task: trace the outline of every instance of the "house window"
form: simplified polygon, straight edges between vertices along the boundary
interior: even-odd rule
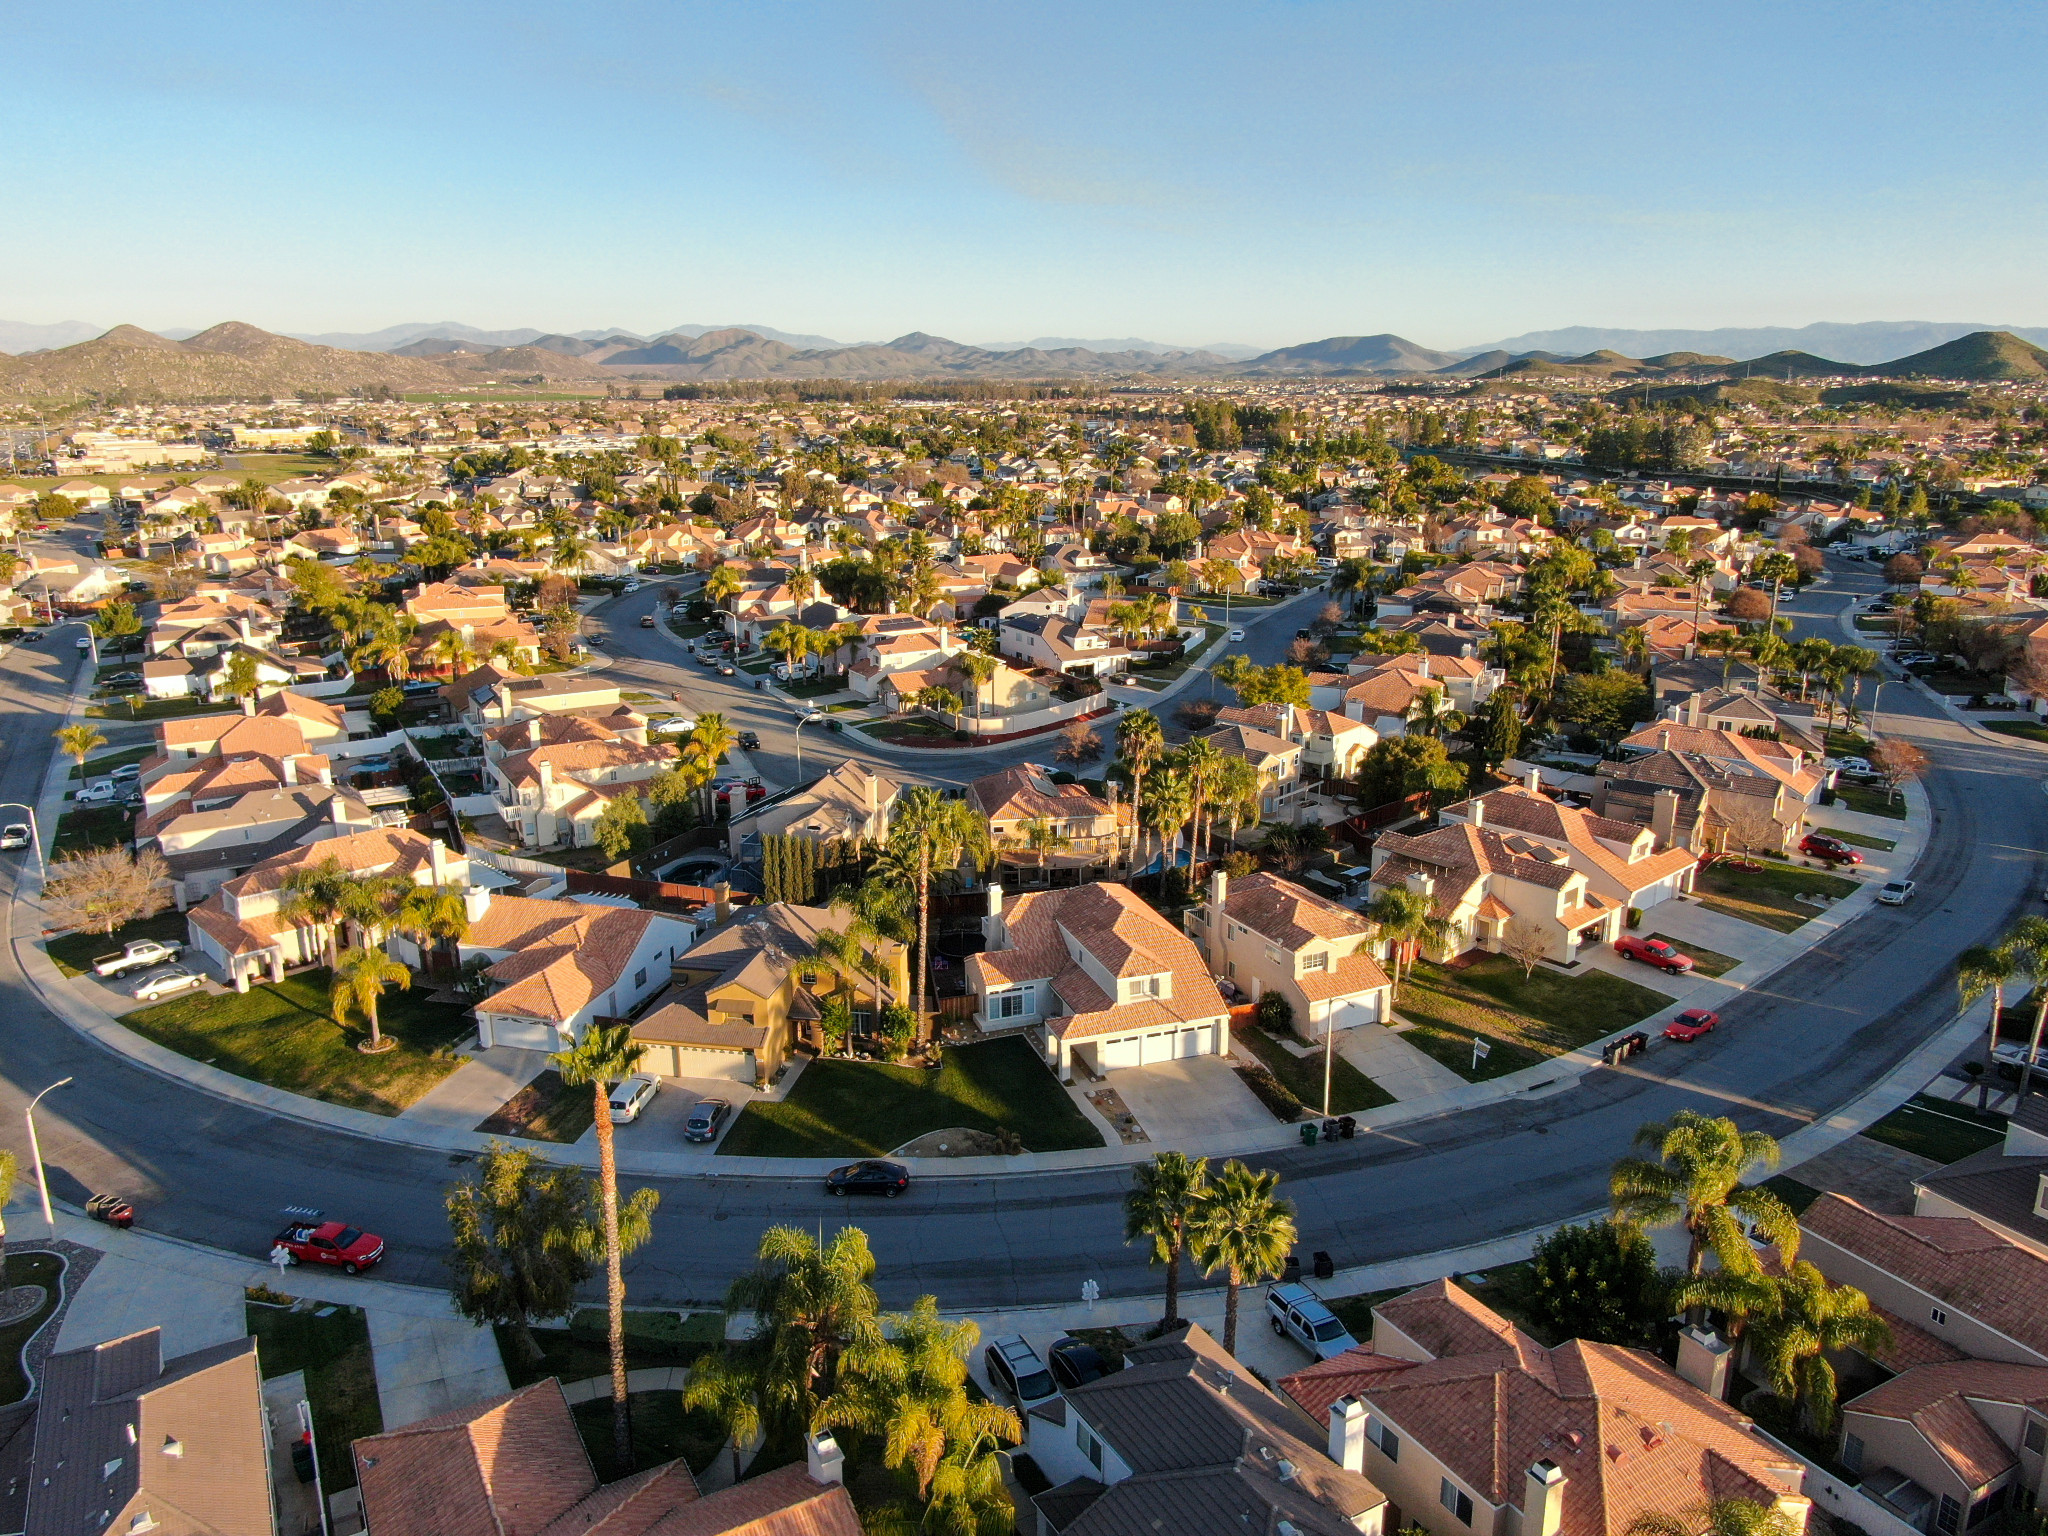
[[[1160,996],[1162,991],[1161,978],[1157,975],[1132,978],[1128,983],[1128,998],[1137,999]]]
[[[2037,1454],[2043,1453],[2044,1449],[2048,1449],[2048,1424],[2037,1418],[2027,1423],[2024,1430],[2023,1442],[2026,1449]]]
[[[1942,1494],[1940,1499],[1936,1517],[1937,1528],[1947,1536],[1955,1536],[1961,1523],[1962,1505],[1950,1495]]]
[[[1930,1308],[1931,1321],[1936,1325],[1945,1326],[1948,1319],[1945,1311],[1938,1307]]]
[[[1461,1524],[1470,1525],[1473,1511],[1473,1503],[1469,1495],[1460,1490],[1448,1479],[1441,1479],[1440,1502]]]
[[[1328,961],[1327,951],[1315,951],[1304,954],[1300,957],[1300,968],[1305,972],[1320,971],[1326,969]]]
[[[1975,1501],[1972,1505],[1967,1523],[1969,1528],[1974,1529],[1987,1518],[1999,1512],[2006,1503],[2010,1486],[2005,1484],[1986,1496]]]
[[[872,1028],[874,1020],[873,1010],[864,1010],[858,1009],[853,1012],[854,1026],[857,1031],[865,1032]]]
[[[1233,979],[1235,976],[1235,966],[1234,961],[1227,961],[1226,967],[1227,975]]]
[[[1852,1434],[1845,1434],[1842,1446],[1841,1458],[1843,1465],[1852,1471],[1861,1471],[1864,1449],[1864,1443],[1860,1437]]]
[[[1103,1443],[1091,1431],[1086,1423],[1076,1418],[1076,1438],[1078,1448],[1099,1473],[1103,1469]]]
[[[988,1017],[995,1019],[1019,1018],[1028,1016],[1034,1011],[1033,1004],[1035,983],[988,994]]]
[[[643,967],[636,970],[634,981],[634,986],[637,988],[645,986],[647,977],[647,970]]]
[[[1400,1447],[1399,1437],[1384,1423],[1374,1420],[1368,1420],[1367,1437],[1390,1462],[1398,1462]]]

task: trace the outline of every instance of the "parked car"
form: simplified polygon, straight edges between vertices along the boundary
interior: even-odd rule
[[[114,799],[117,793],[117,787],[111,779],[102,779],[89,784],[86,788],[78,792],[76,799],[79,804],[104,804]]]
[[[438,694],[442,685],[437,682],[422,679],[401,684],[401,692],[408,697],[417,697],[427,694]]]
[[[750,730],[744,730],[738,733],[737,743],[742,750],[758,750],[761,744],[761,740],[757,732]]]
[[[8,850],[24,848],[28,846],[31,840],[31,831],[27,825],[20,823],[11,823],[0,829],[0,850]]]
[[[649,1074],[635,1074],[611,1086],[608,1095],[609,1117],[613,1125],[633,1123],[653,1100],[660,1088],[659,1079]]]
[[[736,675],[736,668],[732,665],[728,663],[720,663],[717,669],[720,676],[730,677]]]
[[[1912,896],[1916,889],[1916,882],[1909,880],[1887,882],[1880,888],[1877,899],[1880,903],[1895,906],[1903,906]]]
[[[1616,943],[1616,951],[1625,958],[1650,964],[1670,974],[1682,974],[1693,971],[1694,960],[1661,940],[1631,935],[1626,935]]]
[[[109,775],[110,781],[119,784],[133,782],[139,780],[140,768],[139,764],[130,763],[114,768]]]
[[[1053,1343],[1048,1353],[1048,1366],[1061,1388],[1075,1388],[1109,1374],[1112,1368],[1096,1349],[1082,1340],[1067,1335]]]
[[[1799,851],[1803,854],[1833,863],[1860,865],[1863,861],[1861,853],[1836,839],[1821,833],[1810,833],[1802,839],[1798,846]]]
[[[1227,639],[1229,643],[1243,643],[1246,637],[1245,631],[1241,628],[1232,627],[1228,632]]]
[[[132,991],[131,995],[138,1000],[150,1001],[203,986],[205,977],[186,965],[173,965],[154,972],[143,979]]]
[[[1317,1294],[1304,1283],[1276,1283],[1268,1288],[1266,1298],[1268,1317],[1275,1333],[1292,1339],[1320,1359],[1329,1359],[1356,1347],[1357,1341]]]
[[[828,1194],[843,1196],[854,1194],[876,1194],[891,1198],[899,1196],[908,1188],[909,1171],[900,1164],[877,1160],[871,1160],[841,1166],[832,1170],[826,1175],[825,1188]]]
[[[725,1100],[705,1097],[694,1105],[684,1128],[685,1139],[692,1142],[703,1143],[715,1140],[720,1128],[730,1111],[730,1104]]]
[[[1868,776],[1874,773],[1873,766],[1866,758],[1854,756],[1833,760],[1833,766],[1840,772],[1855,776]]]
[[[281,1231],[274,1241],[274,1247],[283,1247],[293,1263],[323,1264],[355,1274],[375,1264],[384,1256],[385,1244],[382,1238],[340,1222],[306,1220],[293,1223]]]
[[[996,1338],[985,1351],[984,1362],[992,1387],[1012,1398],[1020,1415],[1038,1404],[1056,1397],[1060,1391],[1052,1375],[1034,1349],[1019,1334]]]
[[[99,977],[108,978],[128,972],[176,960],[182,952],[183,945],[152,940],[130,941],[120,952],[93,957],[93,971]]]
[[[1994,1069],[2002,1080],[2016,1081],[2028,1058],[2028,1047],[2022,1042],[2001,1042],[1993,1048]],[[2044,1043],[2034,1055],[2032,1068],[2035,1073],[2048,1073],[2048,1043]]]
[[[1679,1014],[1663,1031],[1665,1038],[1681,1042],[1690,1042],[1711,1031],[1718,1026],[1719,1020],[1718,1014],[1706,1009],[1690,1009]]]

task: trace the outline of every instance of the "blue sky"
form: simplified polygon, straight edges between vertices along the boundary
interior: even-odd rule
[[[154,4],[13,8],[0,125],[26,225],[0,246],[0,317],[174,326],[236,318],[282,331],[365,330],[412,319],[571,329],[742,320],[863,341],[919,329],[974,342],[1052,334],[1274,344],[1387,329],[1441,347],[1556,325],[1711,326],[1909,318],[2044,324],[2039,77],[2048,13],[2040,4],[1359,4],[586,3]]]

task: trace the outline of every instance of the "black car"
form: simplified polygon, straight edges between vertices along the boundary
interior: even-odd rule
[[[1095,1348],[1076,1338],[1062,1337],[1051,1346],[1047,1362],[1053,1375],[1063,1388],[1076,1388],[1107,1374],[1110,1367]]]
[[[901,1165],[883,1161],[865,1161],[836,1168],[827,1174],[825,1183],[826,1193],[844,1197],[853,1194],[874,1194],[894,1198],[902,1194],[909,1185],[909,1171]]]
[[[760,746],[760,738],[757,732],[750,730],[743,730],[738,735],[738,745],[744,750],[758,750]]]

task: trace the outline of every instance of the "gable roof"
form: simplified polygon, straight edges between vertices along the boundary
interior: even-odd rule
[[[1370,936],[1377,926],[1366,918],[1276,875],[1262,871],[1227,884],[1225,910],[1230,917],[1287,950],[1296,950],[1315,939],[1331,940]]]

